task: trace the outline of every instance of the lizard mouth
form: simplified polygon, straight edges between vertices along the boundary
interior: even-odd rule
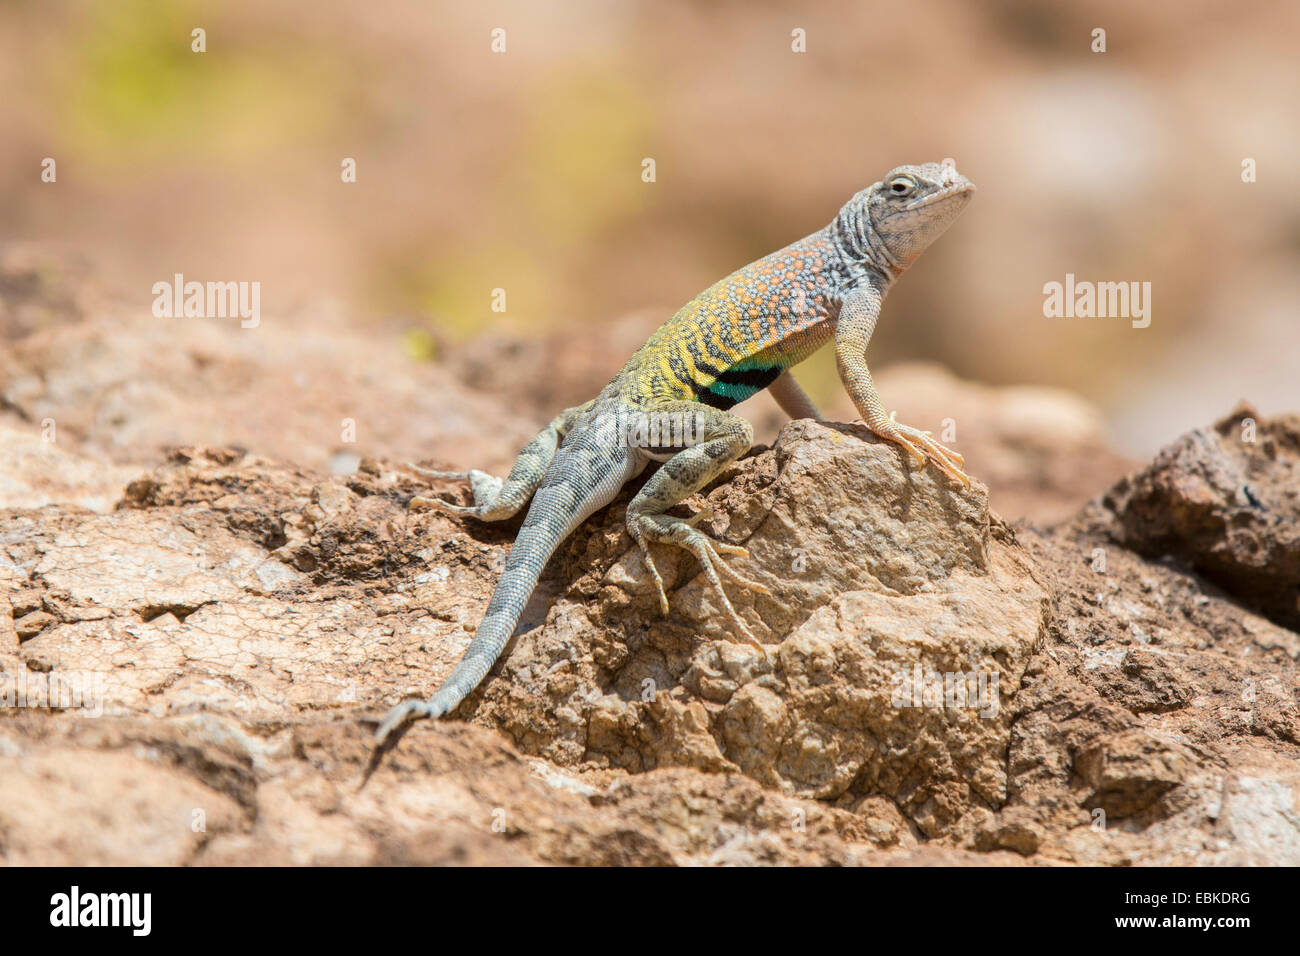
[[[969,196],[977,190],[974,183],[966,181],[943,188],[937,192],[908,204],[905,208],[909,212],[958,196]]]

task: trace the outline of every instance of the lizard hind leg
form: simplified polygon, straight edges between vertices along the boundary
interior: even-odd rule
[[[713,540],[695,527],[707,512],[702,512],[688,519],[669,516],[667,510],[704,487],[752,445],[752,427],[743,419],[712,407],[692,402],[683,402],[657,411],[691,417],[698,443],[688,446],[667,460],[647,482],[627,508],[627,528],[642,551],[657,588],[663,613],[668,614],[669,604],[662,580],[649,549],[649,543],[674,545],[692,553],[712,586],[725,612],[740,634],[764,654],[766,650],[735,610],[722,585],[723,577],[760,594],[771,594],[763,584],[746,578],[727,566],[721,555],[749,556],[747,549]]]
[[[418,496],[409,501],[408,508],[415,510],[436,510],[452,514],[467,515],[486,521],[504,520],[517,514],[530,500],[542,481],[554,457],[559,443],[585,406],[568,409],[551,422],[521,450],[508,477],[503,479],[476,469],[465,472],[442,472],[407,465],[415,473],[438,480],[469,480],[473,499],[473,506],[459,506],[438,498]]]

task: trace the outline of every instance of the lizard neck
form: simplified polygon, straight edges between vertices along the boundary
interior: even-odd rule
[[[893,256],[872,223],[864,204],[850,202],[843,207],[828,228],[829,237],[839,253],[851,285],[865,279],[876,285],[883,294],[906,267]]]

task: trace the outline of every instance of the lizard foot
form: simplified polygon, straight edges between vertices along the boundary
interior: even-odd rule
[[[756,593],[771,596],[771,592],[765,585],[747,578],[730,568],[722,559],[721,554],[748,557],[750,553],[745,548],[713,540],[693,527],[708,513],[701,512],[686,520],[660,515],[642,515],[629,522],[629,528],[642,550],[646,564],[653,576],[658,590],[662,612],[666,617],[669,612],[669,604],[661,577],[654,563],[647,542],[652,542],[675,545],[692,553],[709,579],[727,615],[742,636],[766,657],[766,649],[736,612],[727,595],[721,581],[722,576]]]
[[[408,510],[434,510],[452,514],[467,515],[482,518],[490,518],[499,505],[504,482],[500,478],[475,469],[467,472],[443,472],[426,469],[408,463],[406,468],[422,476],[438,480],[469,480],[471,487],[474,504],[469,506],[460,506],[439,498],[428,497],[421,495],[412,498],[408,503]]]
[[[887,424],[880,428],[869,426],[878,437],[897,443],[910,453],[920,468],[930,461],[948,476],[965,487],[970,487],[971,479],[962,469],[964,458],[960,453],[948,448],[934,439],[932,433],[899,423],[895,419],[896,413],[891,413]]]

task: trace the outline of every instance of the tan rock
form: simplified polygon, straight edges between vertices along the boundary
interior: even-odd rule
[[[1276,863],[1299,859],[1295,634],[1229,599],[1191,572],[1129,552],[1092,516],[1050,534],[1011,530],[988,512],[983,489],[958,490],[852,427],[797,423],[690,504],[714,506],[709,531],[752,550],[734,566],[771,587],[773,599],[729,592],[768,646],[767,659],[729,633],[691,558],[660,551],[674,613],[661,619],[642,561],[622,528],[626,494],[579,530],[554,559],[503,663],[454,720],[413,728],[361,789],[372,718],[402,694],[428,692],[460,657],[494,584],[514,530],[404,508],[427,484],[381,460],[341,480],[227,449],[184,448],[127,484],[119,509],[105,514],[57,504],[8,512],[0,534],[0,844],[6,863],[447,863],[929,865]]]
[[[635,770],[671,765],[738,769],[767,786],[822,799],[889,792],[913,823],[931,836],[943,833],[974,806],[1000,806],[1006,795],[1005,762],[1016,687],[1043,632],[1046,592],[1033,581],[1027,559],[1007,532],[992,539],[984,491],[955,488],[930,471],[908,471],[894,448],[867,439],[860,428],[791,422],[773,448],[739,464],[729,482],[709,495],[716,535],[748,547],[753,558],[734,562],[737,570],[771,588],[772,598],[734,593],[737,610],[771,646],[768,662],[736,639],[694,566],[666,549],[660,566],[671,569],[673,616],[662,621],[640,555],[623,535],[624,551],[604,574],[596,606],[580,610],[569,597],[557,604],[544,627],[521,638],[504,666],[503,678],[487,686],[479,720],[506,730],[519,745],[561,763],[581,761]],[[587,647],[599,632],[593,621],[623,633],[627,654],[612,656]]]
[[[1108,493],[1097,512],[1118,541],[1149,556],[1174,555],[1273,620],[1294,630],[1300,629],[1300,414],[1265,420],[1250,405],[1243,405],[1212,427],[1194,430],[1163,449],[1151,465],[1126,479]]]

